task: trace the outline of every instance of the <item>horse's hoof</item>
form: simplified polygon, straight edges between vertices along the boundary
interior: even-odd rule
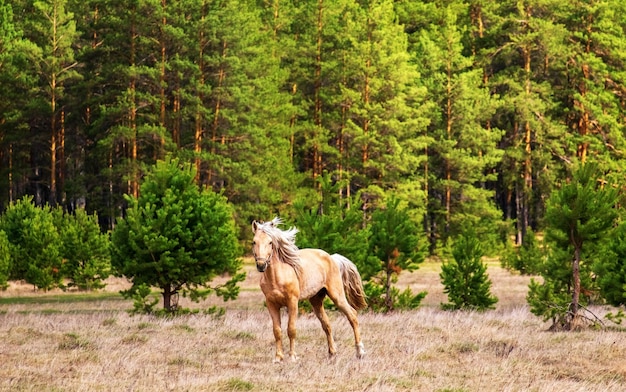
[[[297,362],[298,358],[296,355],[290,355],[290,358],[291,362]]]
[[[283,358],[281,357],[276,357],[275,359],[274,357],[273,363],[275,364],[279,364],[283,362]]]
[[[365,356],[366,352],[365,353],[364,347],[362,343],[359,343],[356,348],[356,355],[358,359],[361,359]]]

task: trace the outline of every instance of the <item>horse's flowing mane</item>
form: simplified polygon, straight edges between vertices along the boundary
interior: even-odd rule
[[[282,230],[277,227],[283,223],[280,218],[276,217],[271,221],[259,224],[258,228],[268,235],[271,238],[273,246],[278,258],[282,261],[293,267],[298,277],[300,277],[302,271],[302,267],[299,255],[299,249],[295,243],[295,239],[298,229],[293,227],[287,230]]]

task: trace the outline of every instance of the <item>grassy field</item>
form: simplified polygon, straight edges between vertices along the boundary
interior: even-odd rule
[[[0,295],[0,391],[406,391],[626,391],[626,343],[624,331],[612,328],[571,333],[547,332],[548,325],[529,312],[525,299],[529,278],[509,274],[492,262],[489,267],[493,293],[500,299],[496,309],[485,313],[440,311],[439,304],[447,301],[438,278],[438,263],[426,263],[419,271],[401,276],[399,286],[430,292],[418,310],[384,315],[364,312],[360,318],[367,356],[361,360],[356,360],[350,326],[341,314],[330,313],[339,355],[332,361],[328,360],[325,338],[317,320],[310,314],[301,315],[298,322],[297,363],[272,364],[274,346],[270,318],[263,306],[263,297],[258,287],[259,274],[248,264],[248,276],[238,300],[224,304],[214,298],[200,304],[183,303],[184,306],[206,308],[215,304],[227,306],[226,314],[219,317],[201,314],[169,319],[127,315],[132,304],[114,293],[127,283],[112,278],[105,292],[90,294],[52,293],[34,294],[30,286],[14,285]],[[593,308],[595,314],[604,315],[607,309]]]

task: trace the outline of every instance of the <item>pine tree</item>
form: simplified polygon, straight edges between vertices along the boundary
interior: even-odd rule
[[[555,175],[561,171],[569,155],[565,128],[561,122],[551,116],[559,110],[550,81],[550,72],[563,66],[565,61],[567,33],[563,26],[554,22],[558,1],[529,0],[517,2],[508,2],[501,5],[501,19],[499,29],[492,37],[499,43],[484,54],[489,57],[488,70],[494,74],[489,78],[491,89],[501,92],[501,109],[492,124],[506,131],[501,146],[504,151],[501,169],[501,179],[508,211],[506,215],[516,218],[516,243],[521,244],[529,228],[537,227],[544,208],[543,202],[551,192]]]
[[[531,278],[526,299],[530,307],[530,312],[546,321],[552,321],[550,329],[556,331],[568,328],[568,320],[572,297],[572,259],[571,250],[552,247],[548,240],[548,251],[546,252],[544,265],[540,272],[541,279]],[[579,299],[579,304],[583,306],[589,304],[592,298],[590,294],[596,290],[592,272],[592,263],[581,263],[580,268],[580,286],[585,288]],[[589,259],[595,253],[589,250],[583,253],[583,259]]]
[[[56,227],[59,231],[62,244],[62,253],[64,261],[60,273],[69,281],[67,288],[75,287],[80,290],[90,290],[99,289],[105,286],[103,282],[111,273],[109,238],[108,234],[101,232],[97,219],[97,215],[90,215],[82,208],[77,209],[73,214],[65,213],[59,208],[54,210]]]
[[[223,190],[224,194],[236,207],[239,227],[248,227],[251,220],[272,214],[286,212],[284,200],[294,200],[301,178],[295,174],[290,157],[290,137],[289,120],[293,110],[288,92],[284,91],[288,73],[281,68],[281,56],[273,30],[262,24],[262,13],[248,1],[230,0],[222,4],[207,4],[207,18],[198,24],[199,33],[208,40],[202,54],[203,73],[200,77],[211,89],[201,94],[203,106],[209,110],[202,112],[202,139],[198,140],[195,154],[199,166],[198,183],[209,185],[215,190]],[[242,232],[249,236],[249,229]]]
[[[45,97],[45,102],[41,101],[39,109],[42,113],[33,112],[33,116],[40,116],[43,112],[47,118],[41,120],[47,127],[33,130],[36,132],[47,132],[49,136],[48,141],[49,151],[44,155],[49,158],[47,166],[47,195],[46,200],[53,206],[65,198],[63,190],[65,163],[65,89],[66,85],[79,76],[75,69],[77,65],[74,52],[73,45],[77,37],[76,26],[73,13],[67,11],[67,0],[46,0],[33,2],[35,14],[31,21],[30,37],[41,50],[41,56],[35,60],[40,78],[39,89],[41,97]]]
[[[405,206],[396,198],[390,198],[384,206],[373,212],[371,220],[369,247],[370,254],[374,257],[368,257],[367,264],[361,271],[364,278],[371,277],[365,287],[371,307],[392,311],[401,297],[409,307],[416,308],[427,293],[423,292],[413,295],[409,288],[402,294],[393,286],[398,276],[404,270],[414,272],[425,259],[425,249],[418,236],[419,228],[412,220]]]
[[[424,152],[428,142],[424,136],[428,120],[426,112],[432,108],[425,104],[427,90],[417,85],[420,76],[407,51],[408,41],[402,26],[398,23],[392,1],[385,0],[361,1],[358,7],[350,8],[339,57],[335,61],[341,93],[331,100],[328,118],[335,121],[327,123],[340,160],[333,166],[339,177],[347,180],[345,195],[349,196],[356,190],[362,190],[366,204],[376,204],[368,195],[390,192],[419,209],[424,208],[424,195],[420,188],[423,181],[420,168],[424,163]]]
[[[42,208],[34,206],[33,197],[25,197],[15,202],[10,204],[0,219],[0,230],[5,232],[10,243],[11,265],[10,280],[24,280],[39,289],[48,290],[59,285],[62,279],[61,268],[62,264],[61,243],[59,233],[55,225],[50,207],[46,206]]]
[[[212,289],[227,299],[235,298],[239,292],[236,283],[245,277],[237,272],[240,266],[238,242],[231,208],[221,195],[207,189],[201,191],[194,183],[195,171],[190,164],[179,164],[178,160],[173,159],[169,161],[159,161],[143,181],[139,198],[127,197],[129,208],[125,219],[120,220],[112,234],[112,264],[118,274],[131,280],[133,286],[123,294],[133,297],[142,287],[156,286],[161,290],[164,310],[168,312],[178,311],[177,300],[179,294],[190,295],[193,300],[207,294],[201,288]],[[209,284],[214,277],[223,273],[232,273],[232,279],[223,286],[210,287]]]
[[[475,56],[468,55],[464,45],[467,35],[466,21],[464,17],[468,12],[467,5],[455,1],[443,7],[425,6],[429,8],[431,20],[420,32],[413,35],[413,49],[422,74],[419,80],[432,96],[436,107],[430,113],[428,156],[425,168],[428,209],[426,226],[429,230],[431,252],[437,248],[439,241],[446,242],[447,238],[457,236],[465,226],[483,228],[479,234],[487,247],[493,248],[498,240],[494,234],[500,215],[493,200],[494,194],[489,185],[497,180],[493,170],[502,160],[502,151],[497,147],[503,132],[490,126],[490,120],[499,108],[498,98],[491,93],[483,78],[483,71],[475,65]]]
[[[4,206],[15,201],[25,193],[33,174],[31,169],[32,161],[30,153],[34,143],[29,133],[29,108],[32,104],[31,90],[36,83],[37,78],[36,71],[33,66],[33,59],[39,58],[39,48],[30,41],[24,37],[22,16],[19,12],[21,8],[13,1],[0,0],[0,85],[2,89],[0,96],[0,190],[0,203]]]
[[[484,310],[493,308],[498,299],[490,293],[491,283],[486,272],[487,268],[481,259],[484,254],[481,244],[475,234],[466,232],[457,238],[453,246],[452,253],[453,259],[442,264],[440,277],[444,286],[444,291],[448,296],[449,303],[441,305],[445,309],[452,310],[461,309]]]
[[[559,260],[571,260],[566,276],[554,276],[563,269],[546,269],[544,277],[545,289],[558,289],[554,295],[570,295],[569,307],[558,307],[560,313],[552,317],[566,330],[577,329],[580,325],[582,320],[580,312],[581,296],[586,271],[590,270],[593,263],[591,251],[613,225],[617,217],[615,206],[617,195],[616,189],[606,183],[596,164],[588,163],[576,167],[570,182],[563,184],[557,192],[553,193],[548,201],[545,221],[547,228],[546,238],[561,252],[566,255]],[[545,306],[536,307],[538,297],[546,297],[540,293],[540,288],[531,286],[528,297],[532,312],[541,316],[545,311]]]
[[[555,75],[554,90],[564,106],[572,109],[563,114],[570,131],[569,139],[575,150],[575,156],[582,162],[592,159],[598,162],[602,167],[613,171],[616,178],[623,177],[623,166],[617,162],[626,143],[623,132],[619,131],[623,126],[622,118],[624,98],[620,90],[626,81],[623,71],[623,65],[626,60],[626,43],[623,39],[626,24],[622,16],[626,10],[624,2],[617,0],[603,0],[592,3],[571,4],[558,14],[559,20],[568,30],[567,51],[562,51],[569,60],[564,68],[559,69],[560,73]]]

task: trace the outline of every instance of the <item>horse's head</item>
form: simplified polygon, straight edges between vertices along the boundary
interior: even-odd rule
[[[252,249],[253,255],[255,259],[256,267],[259,272],[264,272],[269,265],[273,255],[274,247],[273,249],[272,239],[268,233],[264,230],[263,225],[271,225],[272,222],[265,223],[261,222],[253,221],[252,226],[254,234]]]

